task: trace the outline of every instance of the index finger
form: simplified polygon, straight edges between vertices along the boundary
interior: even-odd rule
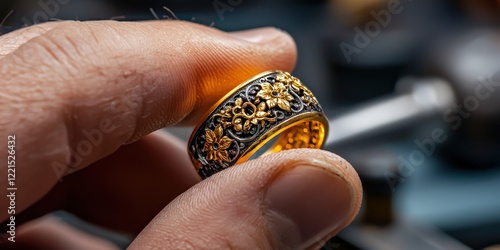
[[[29,41],[0,60],[0,85],[3,90],[0,100],[0,109],[4,119],[0,123],[0,130],[4,135],[16,134],[19,164],[16,168],[24,174],[18,178],[19,196],[31,199],[18,201],[18,211],[22,210],[45,194],[68,169],[78,170],[110,154],[124,144],[167,125],[180,124],[192,124],[205,110],[236,85],[259,72],[272,69],[291,70],[296,62],[295,46],[290,36],[273,28],[262,29],[244,33],[228,34],[212,28],[180,21],[125,23],[105,21],[101,22],[70,22],[60,25]],[[8,172],[3,166],[2,171]]]

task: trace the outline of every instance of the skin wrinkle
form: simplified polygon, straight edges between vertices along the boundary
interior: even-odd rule
[[[61,22],[49,22],[44,24],[26,27],[14,32],[9,33],[4,35],[0,35],[0,43],[2,46],[0,49],[0,59],[5,56],[16,50],[21,45],[28,42],[32,39],[42,35],[53,28],[58,26]]]
[[[65,38],[61,41],[65,41],[69,43],[69,46],[66,48],[72,48],[74,53],[81,58],[84,58],[84,55],[80,54],[80,50],[78,49],[79,45],[80,44],[75,41],[74,41],[73,37],[65,33],[62,33],[62,37]],[[60,41],[62,40],[58,40],[58,42]]]
[[[42,51],[49,55],[47,57],[50,61],[50,65],[56,68],[61,65],[63,69],[70,69],[76,67],[70,64],[73,62],[69,59],[73,57],[72,51],[68,51],[68,47],[61,44],[61,42],[64,36],[58,36],[57,38],[53,37],[48,33],[44,35],[32,39],[32,44],[37,46],[37,50],[38,52]],[[56,63],[54,66],[54,59]]]
[[[121,74],[122,79],[118,79],[109,84],[120,84],[122,80],[126,80],[131,81],[133,80],[141,84],[137,86],[148,89],[144,87],[144,74],[139,74],[134,70],[131,71],[125,70]],[[126,97],[129,99],[139,99],[142,101],[137,101],[135,102],[140,108],[134,111],[135,112],[130,111],[129,114],[135,114],[140,117],[141,111],[137,111],[139,110],[143,110],[144,105],[140,104],[143,102],[141,95],[141,91],[135,91],[135,97]],[[101,66],[97,65],[93,65],[95,71],[99,73],[99,75],[107,75],[106,70]],[[86,107],[80,108],[76,101],[69,105],[75,107],[74,110],[81,110],[79,109],[85,110]],[[73,95],[78,95],[75,93],[87,92],[85,91],[80,91],[77,87],[76,90],[72,91]],[[133,131],[126,135],[125,134],[126,139],[132,137],[134,132]],[[101,88],[93,88],[89,91],[101,91]],[[102,97],[106,95],[104,95],[97,93],[91,96],[97,96]],[[144,91],[146,95],[149,92],[155,91],[153,89],[149,91]],[[96,101],[105,103],[107,100],[100,100]],[[90,100],[82,100],[81,103],[85,103]],[[135,121],[139,121],[139,117],[135,117]],[[132,122],[127,123],[130,124],[137,124]],[[94,104],[90,104],[89,106],[96,105]],[[76,141],[79,141],[78,136]],[[115,60],[120,61],[118,58]],[[100,81],[97,78],[96,81]],[[127,139],[123,141],[130,140]],[[76,98],[77,100],[80,98]]]
[[[9,78],[6,76],[13,75],[21,79],[20,83],[16,83],[17,90],[23,90],[22,86],[28,81],[30,81],[33,79],[23,78],[30,74],[28,72],[33,72],[30,68],[22,67],[15,67],[15,65],[24,65],[29,66],[29,60],[28,62],[29,57],[21,56],[10,54],[0,59],[0,72],[3,77],[0,80],[3,80],[2,85],[14,86],[13,79],[15,78]],[[10,88],[6,88],[7,91]]]
[[[55,82],[60,84],[66,81],[66,79],[60,77],[69,73],[67,70],[63,73],[54,75],[52,74],[46,76],[46,73],[51,72],[53,67],[58,65],[54,65],[50,55],[54,53],[49,47],[53,46],[47,39],[39,37],[34,39],[35,42],[20,47],[20,51],[25,53],[12,54],[2,59],[8,61],[4,64],[9,64],[9,61],[13,56],[14,62],[11,64],[16,65],[16,59],[20,59],[23,60],[19,63],[25,67],[18,67],[14,69],[16,71],[7,73],[7,76],[11,75],[12,80],[22,76],[27,76],[32,74],[35,72],[41,75],[34,81],[39,84],[34,84],[32,79],[26,79],[26,81],[21,81],[17,89],[18,90],[24,89],[23,96],[26,94],[32,99],[40,98],[49,101],[56,101],[59,99],[47,98],[47,93],[50,97],[53,89],[60,89],[59,86],[53,86],[49,83]],[[44,92],[33,94],[33,86],[38,90],[42,90]],[[41,56],[35,57],[30,56],[30,55],[36,52]],[[42,79],[54,79],[51,81],[39,81]],[[23,88],[26,86],[31,86],[28,88]],[[21,69],[25,69],[25,71],[20,71]],[[29,58],[29,61],[25,60]],[[32,60],[38,60],[35,62]],[[63,69],[67,69],[65,66]],[[49,67],[46,71],[45,69]]]

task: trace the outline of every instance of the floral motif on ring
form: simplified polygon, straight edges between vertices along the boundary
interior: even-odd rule
[[[206,160],[211,161],[217,161],[221,166],[225,162],[230,162],[229,155],[227,150],[230,146],[233,140],[226,136],[223,136],[223,129],[221,125],[218,125],[213,131],[209,129],[206,130],[205,139],[205,143],[203,148],[203,152],[207,152]]]
[[[288,88],[284,84],[280,82],[276,82],[272,85],[266,82],[261,84],[261,90],[257,93],[257,97],[259,97],[265,100],[268,107],[271,108],[277,106],[281,109],[290,112],[290,102],[294,99],[292,95],[288,92]]]

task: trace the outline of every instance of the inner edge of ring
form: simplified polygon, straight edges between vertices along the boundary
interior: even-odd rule
[[[251,158],[257,152],[271,140],[276,139],[276,140],[263,154],[256,157],[258,157],[288,149],[289,148],[284,148],[282,139],[286,137],[288,132],[292,132],[297,133],[297,129],[302,125],[309,122],[318,122],[319,126],[319,137],[315,149],[320,149],[323,145],[327,137],[328,131],[328,121],[323,113],[304,113],[293,117],[285,121],[279,125],[268,131],[260,137],[256,142],[249,146],[250,150],[241,155],[236,164],[244,162]],[[308,148],[306,147],[293,147],[289,149],[300,148]]]

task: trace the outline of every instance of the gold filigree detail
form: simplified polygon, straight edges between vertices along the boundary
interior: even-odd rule
[[[280,72],[276,77],[276,81],[281,82],[287,85],[290,85],[294,79],[294,78],[297,79],[287,72]]]
[[[291,101],[295,99],[289,91],[291,89],[295,89],[297,93],[301,95],[301,99],[307,104],[314,102],[316,100],[310,91],[302,85],[298,79],[285,72],[277,74],[275,83],[263,82],[259,84],[261,89],[257,92],[256,97],[252,102],[244,99],[240,97],[236,99],[234,103],[224,108],[215,115],[221,118],[220,122],[225,129],[232,127],[237,132],[246,132],[250,131],[253,125],[258,125],[265,126],[266,122],[276,122],[277,118],[271,113],[271,109],[276,106],[285,111],[291,112]]]
[[[221,117],[220,122],[225,130],[231,126],[237,132],[246,132],[250,131],[253,125],[258,125],[265,126],[266,122],[276,122],[277,118],[273,116],[270,109],[276,106],[285,111],[291,112],[291,102],[294,98],[289,91],[290,89],[294,91],[299,95],[301,99],[306,105],[317,104],[317,101],[313,94],[301,83],[299,79],[286,72],[282,72],[277,74],[275,83],[264,82],[259,84],[261,89],[257,93],[256,98],[253,102],[247,101],[240,97],[235,100],[234,104],[226,107],[220,111],[215,116]]]
[[[308,105],[312,104],[313,105],[317,105],[318,103],[317,99],[315,97],[312,93],[308,88],[304,86],[298,78],[295,78],[292,83],[292,87],[296,92],[301,93],[300,91],[302,91],[302,96],[301,98],[304,103]]]
[[[232,121],[235,131],[249,131],[251,127],[251,124],[256,125],[260,122],[263,127],[266,121],[272,122],[276,121],[276,118],[271,117],[271,112],[267,108],[266,103],[262,102],[257,105],[250,102],[243,102],[242,98],[238,98],[235,103],[235,107],[232,109],[235,115]]]
[[[312,93],[298,78],[294,77],[290,74],[287,72],[282,72],[276,77],[276,81],[280,82],[286,85],[290,85],[294,91],[301,95],[301,100],[307,105],[317,105],[318,103],[317,99],[315,97]]]
[[[227,150],[230,146],[233,140],[227,137],[228,136],[223,136],[224,131],[221,125],[218,125],[213,131],[209,129],[206,130],[205,138],[205,142],[203,150],[204,152],[208,152],[205,160],[212,161],[217,161],[221,166],[225,162],[230,162],[229,155]]]
[[[244,102],[242,98],[237,98],[235,102],[233,107],[228,107],[220,111],[217,115],[221,117],[221,124],[225,127],[223,128],[233,127],[235,131],[239,132],[244,131],[249,131],[252,125],[256,125],[260,123],[263,127],[266,121],[269,122],[275,122],[276,118],[272,116],[271,112],[267,107],[265,102],[260,102],[256,100],[255,104],[248,101]]]
[[[265,100],[268,107],[271,108],[275,107],[277,105],[281,109],[290,112],[290,101],[294,99],[292,95],[288,91],[287,86],[281,82],[277,82],[272,85],[266,82],[261,84],[261,90],[257,93],[257,97],[259,97]]]

